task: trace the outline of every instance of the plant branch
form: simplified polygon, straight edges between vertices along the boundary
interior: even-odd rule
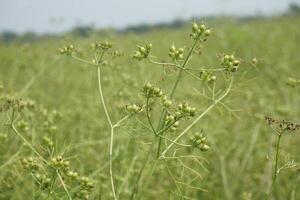
[[[175,142],[176,142],[184,136],[187,132],[188,131],[204,116],[216,105],[224,98],[227,96],[232,86],[233,80],[233,78],[232,78],[228,88],[222,96],[215,101],[200,115],[181,133],[174,141]],[[169,149],[175,144],[173,143],[171,143],[162,153],[162,157],[164,157],[164,156]]]

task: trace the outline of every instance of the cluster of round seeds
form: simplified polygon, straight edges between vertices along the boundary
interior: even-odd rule
[[[184,102],[186,103],[180,103],[175,111],[175,113],[173,114],[169,113],[166,117],[165,120],[167,124],[170,123],[177,121],[183,117],[194,117],[196,113],[196,109],[195,108],[188,105],[188,103]]]
[[[207,27],[203,24],[199,25],[195,23],[193,23],[192,26],[192,33],[189,35],[194,39],[196,39],[194,40],[201,38],[199,37],[204,36],[205,39],[211,35],[211,30],[206,28]]]
[[[53,149],[54,147],[54,143],[52,139],[48,136],[43,137],[43,141],[42,139],[44,145],[49,149]]]
[[[182,48],[177,49],[174,45],[172,45],[169,50],[169,58],[170,56],[173,61],[177,60],[181,60],[185,57],[183,57],[184,49]]]
[[[62,156],[58,156],[51,159],[51,164],[56,168],[61,169],[65,171],[68,171],[70,164],[71,163],[67,160],[65,160]]]
[[[179,125],[180,118],[181,119],[185,117],[194,117],[196,113],[196,109],[195,108],[188,105],[188,103],[182,103],[178,105],[177,109],[174,109],[176,110],[172,112],[171,113],[169,109],[167,112],[168,113],[165,118],[165,122],[167,126],[170,126],[169,129],[170,132],[172,132],[176,131]]]
[[[165,120],[167,124],[171,123],[175,121],[175,119],[174,115],[170,114],[168,114],[165,119]]]
[[[179,126],[179,122],[177,120],[172,126],[169,131],[172,133],[176,131],[177,130]]]
[[[71,44],[71,45],[66,46],[59,49],[60,53],[62,54],[69,55],[73,55],[71,54],[75,51],[75,47]]]
[[[161,99],[162,101],[163,106],[166,108],[170,108],[172,105],[172,101],[169,99],[168,98],[166,95],[163,95]]]
[[[299,84],[300,84],[300,79],[290,78],[292,77],[288,78],[288,79],[287,83],[286,81],[287,85],[294,87]]]
[[[185,116],[194,117],[196,113],[196,108],[192,107],[189,106],[188,103],[184,102],[186,103],[182,103],[178,105],[178,110],[175,115],[176,118],[179,118]]]
[[[199,73],[199,78],[203,81],[209,83],[211,83],[215,81],[216,80],[216,76],[211,73],[213,72],[201,71]]]
[[[14,110],[15,111],[19,112],[26,108],[29,109],[31,109],[35,107],[35,102],[31,100],[26,100],[19,98],[15,96],[14,96],[5,95],[0,97],[0,112],[4,112],[9,110],[10,109]]]
[[[27,122],[23,120],[21,120],[17,123],[17,127],[21,130],[25,132],[29,130],[29,126]]]
[[[126,105],[126,107],[127,111],[133,114],[140,112],[142,109],[142,107],[135,104],[131,105]]]
[[[92,191],[93,187],[94,189],[94,184],[92,180],[87,177],[81,177],[77,179],[79,180],[78,181],[80,186],[80,191],[76,193],[76,196],[85,200],[89,199],[89,196]]]
[[[22,165],[24,169],[31,171],[35,171],[40,169],[40,166],[39,159],[32,157],[28,157],[30,158],[25,158],[21,159],[21,165]]]
[[[234,55],[233,54],[231,55],[224,55],[222,59],[221,60],[221,64],[225,69],[226,71],[231,72],[236,72],[238,69],[240,62],[240,61],[236,59]]]
[[[110,42],[106,41],[105,42],[99,43],[92,43],[91,47],[92,46],[95,50],[101,50],[106,51],[111,48],[112,48],[112,44]]]
[[[70,170],[70,172],[69,170],[66,174],[69,178],[74,179],[76,179],[78,177],[78,173]]]
[[[197,132],[192,136],[191,135],[190,141],[192,142],[192,146],[195,148],[197,148],[201,150],[202,151],[207,151],[210,147],[207,142],[207,141],[206,137],[201,133]]]
[[[150,53],[152,48],[152,44],[150,43],[148,43],[144,46],[139,46],[137,52],[136,50],[133,56],[133,58],[137,59],[138,60],[143,60],[141,59],[146,58],[148,57]]]
[[[36,179],[36,183],[42,190],[46,190],[49,189],[49,188],[51,184],[51,178],[50,178],[44,174],[40,174],[38,173],[34,175],[35,179]]]
[[[145,84],[143,88],[143,92],[147,98],[149,98],[162,97],[163,95],[163,93],[161,89],[157,87],[152,86],[150,83],[146,83],[148,84]]]

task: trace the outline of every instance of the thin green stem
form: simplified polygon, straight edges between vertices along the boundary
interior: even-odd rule
[[[272,187],[273,187],[275,183],[278,176],[278,167],[279,153],[280,143],[282,135],[282,133],[280,133],[277,138],[277,140],[275,152],[275,159],[273,173]]]
[[[113,196],[114,200],[117,200],[114,183],[113,174],[113,149],[114,133],[114,129],[118,127],[124,121],[130,117],[129,115],[126,116],[114,124],[112,122],[110,116],[108,112],[103,93],[102,89],[101,78],[101,67],[100,69],[101,62],[105,53],[105,51],[100,52],[102,53],[98,52],[95,55],[95,63],[89,61],[75,56],[76,55],[71,55],[71,57],[81,62],[92,65],[97,67],[98,90],[100,96],[100,100],[104,110],[104,112],[110,127],[110,136],[109,155],[109,165],[110,179]]]
[[[146,102],[146,117],[147,115],[148,122],[154,134],[157,135],[156,131],[152,123],[149,113],[149,98],[147,95]]]
[[[96,66],[96,64],[89,61],[75,56],[76,55],[71,55],[72,58],[81,62],[84,63],[91,65]]]
[[[23,137],[23,135],[18,131],[14,125],[15,124],[11,124],[11,127],[12,129],[19,138],[21,138],[21,139],[32,151],[46,163],[48,163],[48,161],[37,151],[25,137]]]
[[[98,87],[99,93],[101,100],[102,105],[105,113],[105,115],[110,126],[111,127],[113,126],[109,115],[107,109],[104,99],[103,90],[102,92],[101,76],[101,70],[99,66],[97,67],[98,75]]]
[[[112,161],[113,155],[113,150],[114,132],[114,127],[111,121],[111,119],[108,113],[103,94],[101,80],[101,73],[100,66],[98,66],[97,69],[98,85],[99,93],[102,105],[108,122],[110,126],[111,132],[110,142],[109,153],[109,167],[110,177],[111,187],[114,199],[117,200],[114,183],[113,174],[113,165]],[[102,54],[100,59],[102,59],[103,54]]]
[[[63,179],[60,174],[58,170],[56,170],[56,172],[63,187],[67,195],[69,200],[72,200],[72,198],[65,184]]]
[[[23,137],[21,133],[20,134],[16,128],[15,128],[14,124],[11,124],[11,127],[14,132],[15,132],[17,136],[21,138],[26,145],[38,156],[41,160],[47,164],[49,164],[49,162],[39,153],[38,152],[30,143],[30,142],[27,141],[26,138]],[[67,195],[69,200],[73,200],[72,199],[68,190],[64,183],[62,178],[60,174],[59,173],[58,169],[54,168],[56,169],[56,172],[59,177],[62,184]]]
[[[186,128],[177,138],[172,141],[176,142],[184,136],[199,120],[203,117],[216,105],[223,99],[226,97],[231,89],[233,81],[233,78],[232,78],[228,88],[223,95],[216,100],[204,111],[188,126]],[[175,143],[172,143],[162,152],[162,156],[163,158],[166,153]]]
[[[144,160],[141,168],[138,175],[133,187],[133,189],[131,195],[129,199],[132,200],[133,200],[135,196],[138,192],[139,187],[139,183],[144,171],[145,167],[149,161],[151,156],[151,153],[153,149],[154,145],[154,143],[152,143],[147,153],[147,155]]]
[[[183,63],[181,66],[174,84],[171,90],[170,95],[169,95],[171,99],[172,99],[174,95],[177,88],[179,82],[182,76],[183,71],[184,71],[187,64],[191,57],[195,47],[200,39],[200,38],[201,37],[197,38],[192,46],[192,47],[188,53],[188,54]],[[165,124],[164,123],[166,115],[166,109],[163,109],[158,126],[157,131],[158,131],[164,128]],[[160,136],[158,143],[157,154],[157,158],[159,158],[161,146],[162,139]]]
[[[169,124],[162,129],[158,132],[157,131],[157,135],[164,133],[166,131],[174,125],[179,119],[178,119],[173,122]]]

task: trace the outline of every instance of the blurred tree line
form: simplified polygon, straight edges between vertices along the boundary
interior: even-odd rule
[[[78,26],[63,34],[68,36],[75,37],[90,37],[92,34],[97,35],[105,35],[110,34],[114,32],[121,33],[126,33],[130,32],[137,33],[145,33],[153,30],[165,28],[171,29],[175,29],[179,28],[183,26],[191,20],[183,20],[177,19],[170,23],[160,23],[152,25],[148,24],[141,24],[133,26],[129,26],[126,28],[121,30],[107,29],[96,29],[93,25],[83,26]],[[38,35],[33,32],[27,32],[22,34],[18,34],[14,32],[10,31],[5,31],[0,34],[0,42],[8,43],[11,42],[17,42],[26,43],[42,39],[56,38],[59,35],[55,34],[48,34]],[[288,10],[281,16],[299,17],[300,15],[300,5],[295,3],[291,3]],[[262,16],[253,16],[251,17],[242,17],[238,20],[242,22],[244,21],[257,20],[261,20],[266,18]],[[217,18],[215,15],[210,17],[202,17],[201,20],[209,21]],[[192,18],[195,19],[201,19],[199,18]]]

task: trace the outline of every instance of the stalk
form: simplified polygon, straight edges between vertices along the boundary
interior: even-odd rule
[[[183,71],[184,71],[187,64],[191,57],[195,47],[200,39],[200,37],[198,37],[195,41],[186,58],[181,66],[176,79],[170,93],[170,98],[172,99],[174,95],[177,88],[178,84],[181,79]],[[159,123],[158,124],[157,132],[163,129],[165,125],[164,123],[166,115],[166,111],[167,110],[163,109],[160,119]],[[157,158],[159,158],[160,152],[161,147],[162,137],[160,137],[158,143],[157,154]],[[162,134],[163,136],[163,133]]]
[[[111,132],[110,142],[109,153],[109,167],[110,177],[111,187],[113,195],[114,200],[117,200],[114,183],[113,174],[113,169],[112,156],[113,150],[114,132],[114,127],[111,121],[111,119],[108,113],[107,108],[105,103],[103,94],[102,90],[101,79],[101,71],[99,65],[97,68],[98,88],[101,102],[106,116],[108,122],[110,126]]]
[[[275,153],[275,159],[273,173],[272,187],[274,187],[276,180],[278,176],[278,167],[279,153],[280,143],[282,135],[282,133],[279,133],[277,140]]]

